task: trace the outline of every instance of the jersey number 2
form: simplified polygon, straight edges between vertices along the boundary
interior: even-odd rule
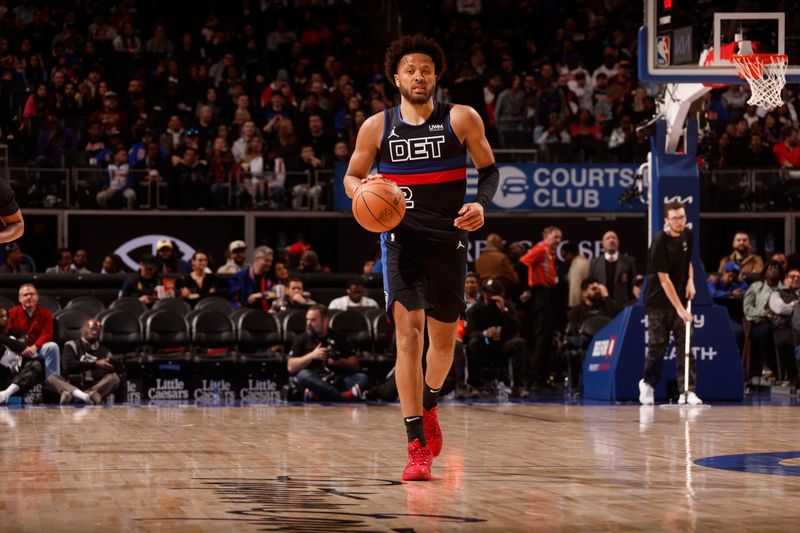
[[[405,197],[406,209],[414,209],[413,192],[410,187],[399,187],[403,193]]]

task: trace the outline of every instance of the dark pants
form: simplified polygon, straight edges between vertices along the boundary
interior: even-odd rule
[[[778,371],[775,362],[775,351],[773,333],[773,324],[768,320],[763,320],[753,324],[750,333],[750,377],[760,377],[765,364],[771,370]]]
[[[685,356],[684,352],[685,342],[685,322],[680,319],[674,308],[668,309],[646,309],[648,324],[647,351],[643,378],[646,383],[655,388],[660,380],[663,364],[670,338],[670,332],[674,336],[676,357],[676,375],[679,393],[683,393],[685,384],[684,373]],[[695,385],[695,362],[694,357],[690,355],[689,382],[688,391],[694,391]]]
[[[474,335],[469,341],[466,349],[469,368],[468,382],[471,386],[479,387],[482,376],[478,369],[500,367],[506,370],[509,359],[513,362],[513,375],[508,376],[509,383],[513,378],[514,385],[521,386],[524,382],[524,374],[526,367],[527,349],[525,341],[520,337],[511,338],[503,342],[490,341],[488,345],[485,338],[480,335]]]
[[[797,379],[797,369],[794,350],[794,342],[793,333],[791,327],[776,329],[774,332],[774,339],[778,373],[777,377],[781,380],[789,381],[794,383]]]
[[[368,377],[366,374],[359,372],[342,376],[341,381],[345,389],[344,391],[327,382],[321,375],[308,369],[304,369],[297,373],[297,379],[298,383],[301,388],[307,388],[313,392],[323,400],[328,401],[340,401],[344,399],[343,394],[349,389],[357,384],[364,390],[368,382]]]
[[[11,383],[16,384],[23,393],[33,387],[43,379],[44,367],[41,361],[29,358],[23,358],[23,363],[18,373],[14,374],[5,366],[0,366],[0,371],[6,376],[12,376]]]
[[[526,373],[525,385],[540,384],[546,383],[550,373],[553,350],[554,317],[553,306],[553,299],[554,287],[538,286],[531,289],[532,341],[532,360]]]
[[[467,381],[467,363],[466,359],[465,346],[460,340],[456,340],[455,346],[453,363],[451,371],[454,375],[456,385],[465,385]]]

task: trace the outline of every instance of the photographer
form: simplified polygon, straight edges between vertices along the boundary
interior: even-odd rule
[[[362,390],[366,387],[368,379],[367,375],[359,371],[360,365],[357,356],[353,354],[345,336],[329,329],[329,319],[327,307],[315,303],[306,311],[306,331],[295,338],[287,363],[289,373],[296,376],[300,388],[305,390],[305,400],[346,401],[362,400]]]

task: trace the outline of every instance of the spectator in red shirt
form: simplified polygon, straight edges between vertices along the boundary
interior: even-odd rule
[[[778,164],[782,167],[793,169],[800,169],[800,143],[798,143],[798,130],[788,126],[782,130],[783,142],[774,146],[773,153]]]
[[[0,367],[0,379],[5,383],[10,375],[11,381],[7,388],[0,392],[0,405],[7,403],[10,397],[19,391],[26,391],[42,380],[43,368],[41,362],[28,358],[23,360],[18,356],[25,348],[25,344],[11,336],[7,335],[8,331],[9,312],[5,309],[0,307],[0,351],[3,355]]]
[[[60,351],[58,345],[52,341],[53,335],[53,316],[47,309],[38,307],[39,296],[37,290],[33,284],[23,284],[19,290],[19,297],[20,305],[9,310],[9,330],[17,339],[24,335],[27,347],[21,352],[23,359],[32,358],[43,362],[45,367],[45,380],[52,375],[60,375]]]
[[[554,313],[553,308],[554,289],[558,280],[556,269],[557,256],[556,251],[562,239],[562,232],[558,227],[550,226],[543,230],[543,239],[520,258],[520,262],[528,266],[528,274],[529,296],[522,298],[531,300],[530,311],[532,327],[529,331],[533,348],[532,352],[534,364],[528,369],[525,387],[545,387],[548,380],[553,348]]]

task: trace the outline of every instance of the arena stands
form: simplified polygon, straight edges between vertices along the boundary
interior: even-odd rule
[[[291,7],[285,4],[245,2],[208,17],[182,0],[166,11],[158,2],[106,2],[73,8],[46,0],[20,12],[12,1],[0,16],[0,136],[10,149],[10,165],[18,196],[25,206],[195,209],[204,208],[332,209],[331,175],[335,161],[345,161],[364,118],[392,105],[395,96],[372,49],[383,49],[383,36],[375,27],[376,9],[357,9],[348,2],[311,2]],[[566,162],[642,161],[649,149],[649,130],[635,128],[652,118],[659,87],[636,81],[636,31],[641,22],[641,9],[632,3],[580,1],[564,3],[508,3],[477,14],[456,3],[433,4],[434,16],[405,19],[444,43],[450,68],[441,79],[438,97],[474,106],[485,120],[489,139],[496,148],[518,150],[517,159]],[[704,171],[745,168],[754,190],[774,174],[754,175],[755,170],[797,167],[795,87],[787,87],[786,105],[768,114],[746,105],[748,89],[735,86],[712,91],[703,101]],[[175,194],[186,183],[191,184],[190,194]],[[109,188],[122,193],[108,198]]]

